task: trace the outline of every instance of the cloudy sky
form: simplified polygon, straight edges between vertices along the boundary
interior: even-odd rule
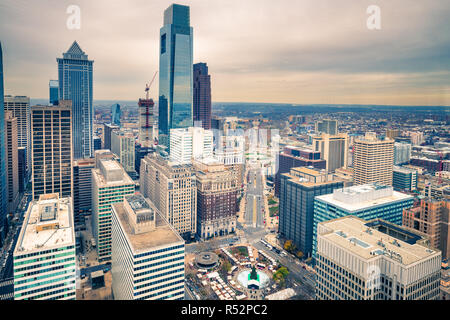
[[[278,102],[306,104],[313,103],[423,105],[450,105],[450,4],[448,0],[276,0],[192,0],[175,2],[191,6],[191,24],[194,30],[194,62],[207,62],[212,79],[212,97],[215,102]],[[48,98],[48,79],[57,79],[56,57],[61,57],[75,39],[94,62],[94,99],[123,100],[135,100],[144,95],[144,88],[158,68],[159,30],[163,22],[163,11],[173,2],[160,0],[69,0],[0,0],[0,39],[3,47],[6,94],[28,95],[32,98]],[[69,16],[66,12],[68,5],[78,5],[81,10],[81,29],[71,31],[65,26]],[[381,30],[368,30],[366,23],[368,18],[367,7],[375,4],[381,8]],[[152,87],[153,96],[157,98],[158,80]]]

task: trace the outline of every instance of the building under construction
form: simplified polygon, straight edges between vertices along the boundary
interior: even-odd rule
[[[150,87],[155,79],[157,73],[156,71],[150,84],[146,85],[145,91],[146,93],[146,99],[139,99],[138,105],[139,107],[139,142],[142,147],[152,147],[154,143],[154,138],[153,134],[154,126],[154,103],[153,99],[150,99],[149,96]]]

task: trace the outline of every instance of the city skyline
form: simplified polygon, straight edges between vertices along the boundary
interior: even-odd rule
[[[284,103],[416,105],[450,105],[449,83],[450,75],[449,56],[450,38],[445,22],[449,10],[444,1],[436,1],[424,7],[405,1],[376,1],[381,10],[381,30],[370,30],[366,27],[368,3],[344,1],[338,4],[323,0],[319,6],[312,1],[273,3],[246,1],[209,2],[207,7],[199,1],[177,2],[191,7],[191,24],[194,28],[194,63],[203,62],[208,63],[211,76],[212,95],[215,102],[261,102]],[[158,31],[162,23],[161,12],[173,2],[165,1],[135,1],[130,4],[113,4],[100,1],[93,3],[82,1],[77,3],[81,11],[81,30],[69,30],[65,24],[70,14],[66,14],[67,4],[42,1],[37,4],[30,4],[23,1],[5,1],[0,6],[0,31],[5,59],[5,94],[26,95],[36,99],[45,99],[48,94],[48,80],[55,79],[54,60],[75,40],[96,61],[94,99],[134,100],[144,95],[143,88],[158,67],[159,39]],[[150,96],[157,99],[158,85],[156,81],[151,89]],[[48,19],[43,20],[33,13],[43,9]],[[232,23],[223,23],[232,16]],[[102,10],[102,16],[96,15],[97,10]]]

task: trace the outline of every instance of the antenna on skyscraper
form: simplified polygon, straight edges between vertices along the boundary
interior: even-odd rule
[[[149,91],[152,84],[153,83],[156,76],[158,72],[159,71],[156,71],[150,83],[151,84],[146,84],[145,93],[146,91],[146,98],[148,101],[149,97]]]

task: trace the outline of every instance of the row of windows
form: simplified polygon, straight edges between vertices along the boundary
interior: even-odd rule
[[[155,260],[164,258],[181,254],[184,254],[184,250],[179,250],[181,251],[178,251],[162,255],[157,256],[155,257],[151,257],[135,262],[135,264],[140,264]],[[134,271],[137,271],[144,268],[146,268],[149,266],[142,266],[140,267],[134,268]]]
[[[63,260],[52,261],[45,263],[38,264],[30,266],[14,269],[14,273],[17,273],[23,271],[34,269],[36,269],[50,265],[53,265],[70,261],[75,261],[75,257],[69,257],[71,258],[61,259]]]
[[[180,262],[172,265],[166,266],[159,268],[142,272],[135,275],[135,278],[137,278],[144,275],[161,271],[167,269],[175,267],[183,266],[184,264],[184,262]],[[168,260],[150,265],[147,267],[164,264],[175,261],[179,261],[181,259],[170,259],[172,260]],[[145,280],[147,279],[139,279],[134,281],[137,283]]]
[[[158,290],[164,288],[178,284],[183,283],[183,290],[184,288],[184,279],[180,280],[169,283],[156,287],[142,291],[138,293],[134,293],[134,297],[135,296]],[[165,290],[166,291],[158,292],[147,296],[144,298],[148,298],[156,296],[164,293],[177,290],[181,288],[181,287],[182,286],[174,288]]]
[[[139,254],[134,256],[135,259],[137,259],[144,256],[151,255],[172,250],[184,248],[184,244],[176,246],[166,248],[153,251],[151,251]]]
[[[38,255],[42,255],[55,252],[67,250],[74,249],[74,248],[73,244],[72,246],[63,247],[47,250],[36,252],[35,252],[14,257],[14,260],[18,260],[34,256]]]

